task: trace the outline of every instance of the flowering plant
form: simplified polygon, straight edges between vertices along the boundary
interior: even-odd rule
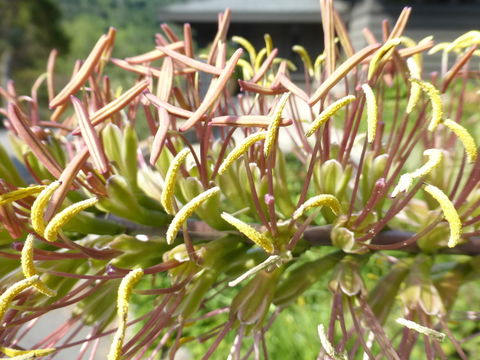
[[[235,333],[229,359],[268,357],[265,334],[277,316],[322,279],[327,279],[331,297],[321,300],[331,308],[329,324],[318,323],[319,355],[338,360],[357,357],[403,359],[422,346],[426,358],[445,358],[454,353],[466,360],[468,352],[459,336],[469,336],[452,328],[455,300],[463,296],[461,286],[479,277],[480,166],[475,139],[475,118],[468,115],[477,72],[469,69],[469,60],[477,54],[480,32],[471,31],[450,43],[436,44],[430,37],[417,42],[403,35],[411,9],[405,8],[391,30],[385,25],[382,41],[366,31],[369,46],[354,50],[344,25],[329,0],[321,1],[325,51],[313,60],[301,45],[292,48],[300,57],[305,77],[303,86],[291,81],[294,64],[280,57],[270,36],[265,35],[265,47],[258,52],[244,37],[231,38],[240,48],[227,57],[229,10],[220,15],[218,30],[208,54],[203,58],[194,53],[190,25],[184,25],[183,39],[165,24],[152,51],[124,59],[111,58],[116,32],[112,29],[100,38],[86,59],[76,63],[71,80],[58,92],[55,79],[55,50],[50,55],[47,72],[37,79],[29,96],[17,94],[13,81],[0,91],[8,105],[1,110],[18,161],[28,170],[29,179],[22,177],[5,150],[0,148],[1,287],[0,304],[0,351],[9,358],[24,359],[60,354],[63,350],[81,344],[77,359],[95,358],[99,340],[113,334],[108,359],[155,359],[160,352],[173,358],[179,348],[194,342],[208,343],[202,359],[210,358],[229,333]],[[70,319],[35,344],[22,344],[23,337],[36,329],[37,320],[54,311],[74,305]],[[444,61],[442,73],[427,74],[421,67],[425,51],[456,55],[453,66]],[[127,91],[114,91],[107,71],[112,64],[137,76]],[[364,271],[377,265],[388,269],[382,278],[368,279]],[[132,316],[128,311],[133,300],[148,306],[146,314]],[[227,307],[212,307],[212,299],[222,295],[228,298]],[[41,110],[44,83],[50,111]],[[76,338],[79,329],[90,328],[85,340]],[[233,94],[229,88],[238,83],[241,92]],[[330,250],[321,254],[314,249],[321,246]]]

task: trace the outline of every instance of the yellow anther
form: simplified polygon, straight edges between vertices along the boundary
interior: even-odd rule
[[[249,80],[253,77],[254,73],[254,71],[252,66],[250,63],[243,59],[239,59],[237,63],[237,65],[241,67],[243,75],[243,79],[245,80]]]
[[[346,360],[348,359],[346,354],[344,353],[337,353],[332,345],[329,341],[325,332],[324,326],[321,323],[317,328],[321,344],[327,355],[331,358],[335,360]]]
[[[404,174],[400,177],[399,182],[392,192],[391,196],[396,197],[400,192],[404,192],[409,190],[413,183],[413,180],[424,176],[431,172],[435,167],[437,167],[443,158],[443,151],[438,149],[426,149],[423,154],[427,156],[428,158],[427,162],[418,169],[411,173]]]
[[[264,249],[268,253],[274,253],[274,247],[272,241],[268,237],[263,234],[259,232],[251,226],[229,214],[225,212],[220,215],[224,220],[233,226],[256,244]]]
[[[232,150],[226,157],[220,166],[218,173],[221,175],[232,165],[234,161],[238,159],[241,156],[255,143],[266,138],[267,133],[266,131],[262,131],[250,135],[247,137]]]
[[[313,208],[317,207],[328,206],[334,213],[338,215],[342,212],[341,206],[339,202],[335,196],[328,194],[322,194],[313,197],[304,202],[293,214],[293,219],[296,220],[300,217],[307,211]]]
[[[408,101],[406,110],[407,114],[411,113],[418,102],[420,98],[421,92],[421,88],[419,84],[411,82],[410,94]],[[421,69],[417,62],[412,58],[407,58],[407,66],[409,70],[411,78],[421,79]]]
[[[321,74],[321,65],[325,62],[326,56],[325,52],[324,52],[317,57],[313,66],[314,66],[314,70],[315,76],[318,80],[319,79]]]
[[[464,48],[469,47],[475,44],[479,44],[480,42],[480,31],[470,31],[462,35],[453,41],[447,49],[449,51],[456,50],[460,50]]]
[[[35,235],[29,234],[26,239],[22,250],[21,257],[21,264],[23,273],[26,278],[28,278],[39,274],[34,265],[34,243]],[[55,291],[51,289],[42,282],[38,281],[39,282],[32,284],[38,291],[47,296],[51,297],[56,295]]]
[[[444,340],[445,336],[446,335],[442,333],[427,327],[421,325],[409,320],[402,318],[397,318],[396,322],[404,326],[417,332],[434,338],[440,342]]]
[[[251,64],[254,64],[257,57],[257,54],[255,49],[253,45],[246,39],[242,37],[238,36],[232,36],[232,41],[240,45],[246,49],[249,55]]]
[[[422,177],[426,175],[439,165],[439,164],[443,158],[443,151],[439,149],[435,149],[431,148],[433,149],[426,149],[423,154],[427,156],[428,158],[427,162],[421,167],[413,172],[412,174],[413,178],[417,178]]]
[[[446,42],[440,42],[434,46],[428,51],[428,55],[432,55],[440,51],[444,51],[449,52],[448,48],[449,49],[452,43]]]
[[[255,61],[254,65],[254,69],[257,70],[261,67],[261,65],[263,62],[263,60],[267,54],[267,50],[266,48],[262,48],[258,53],[256,58]]]
[[[52,242],[56,240],[58,232],[60,231],[62,227],[76,215],[82,211],[94,205],[98,202],[98,198],[91,198],[76,203],[69,206],[54,216],[48,224],[45,229],[44,234],[45,239]]]
[[[397,46],[401,43],[401,39],[397,38],[396,38],[386,41],[374,54],[370,62],[368,72],[368,80],[370,80],[373,76],[376,71],[381,60],[390,50]]]
[[[24,279],[15,283],[5,290],[0,297],[0,323],[9,307],[11,302],[15,299],[16,296],[26,289],[30,287],[39,281],[39,275],[34,275],[34,276]]]
[[[273,148],[277,138],[279,126],[280,126],[282,113],[285,107],[289,97],[291,93],[286,93],[282,95],[282,96],[275,110],[272,120],[267,128],[267,132],[264,145],[264,153],[265,157],[269,156]]]
[[[45,187],[46,186],[40,185],[36,186],[32,186],[25,188],[20,188],[10,192],[6,193],[0,195],[0,206],[10,203],[41,192]]]
[[[166,233],[166,238],[167,244],[172,244],[185,221],[192,215],[194,211],[206,201],[220,192],[220,187],[216,186],[198,195],[183,206],[175,216],[169,226]]]
[[[270,34],[266,33],[265,35],[264,33],[264,38],[266,51],[267,57],[272,52],[273,48],[273,42],[272,38]]]
[[[34,202],[31,209],[31,220],[33,229],[40,235],[43,236],[46,226],[44,220],[44,211],[47,206],[50,199],[55,191],[61,184],[59,181],[54,181],[41,191]]]
[[[440,205],[445,218],[449,224],[450,230],[450,237],[447,246],[451,248],[456,246],[461,237],[462,225],[460,218],[453,204],[444,192],[438,188],[432,185],[426,185],[424,188],[426,192],[430,194]]]
[[[117,305],[118,327],[111,345],[108,355],[108,360],[121,360],[123,342],[125,335],[128,315],[129,301],[134,285],[140,280],[144,273],[142,269],[139,268],[131,271],[123,278],[118,289],[117,300]]]
[[[191,153],[189,148],[184,148],[175,156],[171,163],[169,167],[165,179],[165,183],[161,195],[161,203],[165,210],[168,214],[173,215],[175,211],[173,206],[174,198],[175,185],[177,174],[182,164],[188,155]]]
[[[300,56],[304,64],[304,65],[308,72],[310,76],[314,76],[314,67],[313,67],[311,59],[308,53],[304,47],[300,45],[293,45],[292,50]]]
[[[355,96],[351,95],[348,95],[336,101],[323,110],[312,123],[306,133],[307,138],[312,135],[324,124],[325,124],[328,119],[334,115],[343,107],[355,100]]]
[[[468,130],[459,124],[449,119],[448,119],[443,122],[443,124],[456,134],[455,135],[459,138],[463,145],[469,162],[475,162],[477,155],[477,146],[474,139],[468,131]]]
[[[54,348],[37,349],[29,350],[21,350],[4,347],[0,347],[0,351],[9,357],[18,360],[23,359],[21,360],[33,359],[38,357],[42,357],[48,355],[52,353],[57,350]]]
[[[378,121],[378,110],[375,95],[371,87],[367,84],[363,84],[362,87],[366,97],[367,113],[367,138],[369,143],[373,143],[375,138],[377,125]]]
[[[426,93],[430,100],[432,107],[432,119],[427,129],[430,131],[436,130],[435,129],[441,121],[443,116],[443,107],[442,102],[439,91],[433,85],[429,83],[415,78],[411,78],[410,81],[419,85],[422,90]]]

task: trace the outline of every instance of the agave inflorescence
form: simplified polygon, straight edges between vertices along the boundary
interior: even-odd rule
[[[65,349],[81,344],[77,359],[95,358],[98,340],[115,333],[108,359],[153,359],[194,342],[208,343],[202,358],[209,359],[231,331],[235,334],[229,358],[267,358],[265,334],[277,316],[322,279],[327,279],[331,296],[323,301],[331,309],[330,324],[319,324],[320,356],[342,359],[365,353],[368,358],[408,359],[416,347],[424,347],[425,358],[446,357],[455,351],[462,359],[468,356],[456,336],[468,336],[451,332],[450,314],[461,285],[478,276],[480,189],[480,164],[470,122],[463,114],[474,74],[467,66],[480,39],[476,31],[436,48],[430,38],[417,42],[402,36],[411,10],[406,7],[391,30],[385,25],[382,43],[369,34],[370,45],[355,51],[330,0],[321,1],[325,49],[314,61],[302,46],[293,46],[305,69],[305,88],[290,80],[293,63],[279,57],[271,36],[265,36],[266,46],[258,52],[246,39],[234,36],[233,41],[243,47],[227,57],[229,10],[220,15],[218,32],[206,57],[194,54],[190,26],[185,24],[183,39],[165,24],[152,51],[122,60],[110,58],[116,37],[114,28],[101,37],[85,61],[78,63],[69,83],[55,93],[55,52],[49,59],[48,72],[35,83],[30,96],[17,95],[13,81],[1,92],[8,105],[2,111],[17,158],[27,168],[31,180],[22,179],[4,149],[0,149],[0,198],[1,240],[0,352],[9,357],[21,359],[60,354]],[[67,322],[34,345],[21,340],[45,314],[70,305],[76,306]],[[441,75],[422,72],[422,55],[429,51],[457,52],[458,60],[449,70],[446,61]],[[109,63],[138,76],[127,91],[113,93],[107,71]],[[377,282],[367,281],[364,269],[380,262],[388,271]],[[132,298],[149,305],[143,316],[127,314]],[[212,308],[210,300],[221,293],[230,298],[228,307]],[[40,92],[45,78],[50,111],[41,111]],[[85,339],[74,338],[83,326],[91,330]],[[327,254],[309,250],[321,245],[331,247]],[[239,83],[241,92],[232,95],[231,86]]]

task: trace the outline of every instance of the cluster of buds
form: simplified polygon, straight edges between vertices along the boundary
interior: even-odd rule
[[[301,61],[305,77],[303,84],[295,84],[289,75],[296,70],[294,63],[280,57],[271,36],[265,35],[265,47],[258,52],[246,38],[227,38],[231,12],[220,13],[218,31],[206,56],[195,54],[190,26],[186,23],[180,36],[164,23],[152,51],[124,59],[113,58],[116,30],[103,34],[85,60],[77,62],[70,80],[59,90],[55,75],[56,51],[51,52],[46,72],[35,82],[30,95],[18,95],[13,82],[0,92],[7,105],[2,109],[17,164],[0,145],[0,291],[0,352],[9,358],[24,359],[61,355],[65,349],[78,347],[77,359],[96,358],[100,340],[109,344],[108,359],[155,359],[166,354],[173,358],[180,347],[196,342],[205,346],[203,360],[211,357],[230,332],[236,332],[229,359],[268,357],[265,334],[276,318],[321,281],[326,279],[331,296],[323,300],[332,313],[327,330],[319,323],[320,353],[335,359],[354,358],[363,351],[368,358],[408,359],[416,347],[423,347],[428,358],[447,357],[454,352],[466,359],[468,355],[457,337],[469,335],[453,331],[449,316],[463,284],[478,277],[480,222],[480,162],[469,116],[471,79],[478,74],[467,67],[480,41],[480,32],[471,32],[448,44],[435,45],[430,37],[417,42],[403,35],[411,9],[406,7],[392,28],[385,22],[382,40],[365,30],[368,47],[355,50],[330,0],[321,0],[325,50],[313,60],[303,46],[293,46]],[[25,334],[35,332],[38,319],[74,304],[70,319],[35,344],[24,343]],[[450,68],[446,55],[441,75],[422,72],[422,55],[427,51],[456,52],[457,60]],[[106,74],[113,65],[137,78],[123,88]],[[221,295],[229,300],[224,307],[213,307],[211,299]],[[365,270],[375,268],[385,276],[366,280]],[[144,315],[130,314],[133,305],[148,306]],[[318,246],[330,247],[329,253],[315,251]],[[89,329],[87,337],[77,337],[82,328]],[[241,46],[228,57],[230,44]],[[20,176],[18,163],[28,174]],[[397,323],[392,314],[403,316]]]

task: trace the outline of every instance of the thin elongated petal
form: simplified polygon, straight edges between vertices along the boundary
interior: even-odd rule
[[[90,120],[93,126],[95,126],[99,124],[114,114],[122,109],[130,103],[131,103],[133,99],[145,90],[151,83],[147,80],[143,80],[132,87],[114,100],[110,102],[100,109],[95,112],[91,115]],[[72,134],[78,134],[80,131],[80,129],[75,129]]]
[[[442,88],[442,93],[446,91],[449,85],[458,73],[465,65],[471,58],[475,53],[477,48],[477,45],[473,45],[467,52],[461,56],[448,72],[445,75]]]
[[[119,67],[125,70],[141,75],[148,77],[151,76],[160,77],[161,71],[153,67],[133,64],[131,64],[124,60],[115,58],[110,58],[110,62]]]
[[[170,127],[170,116],[165,108],[159,107],[158,111],[159,115],[159,126],[154,138],[152,145],[150,159],[149,161],[151,165],[155,165],[162,150],[164,146],[169,127]]]
[[[209,199],[214,196],[220,192],[220,188],[218,186],[210,189],[198,195],[183,206],[175,216],[172,221],[167,230],[166,237],[167,244],[172,244],[185,221],[191,216],[196,209]]]
[[[256,244],[262,248],[268,253],[274,253],[274,247],[272,241],[267,237],[263,234],[259,232],[251,226],[229,214],[224,212],[220,215],[224,220],[233,226]]]
[[[146,92],[142,95],[144,95],[146,99],[152,103],[155,107],[160,107],[165,109],[171,114],[181,118],[187,119],[193,116],[194,113],[188,110],[172,105],[169,103],[160,99],[156,96],[148,92]]]
[[[158,49],[166,54],[171,58],[187,66],[200,71],[214,75],[218,76],[222,74],[222,70],[216,67],[191,58],[184,55],[172,49],[165,46],[158,46],[157,49]]]
[[[88,117],[88,114],[80,100],[73,96],[71,96],[71,99],[80,128],[82,135],[83,140],[84,140],[89,152],[92,157],[95,168],[102,173],[106,173],[108,170],[108,162],[100,139]]]
[[[89,154],[88,148],[85,147],[78,151],[75,155],[69,162],[67,166],[60,176],[59,181],[61,184],[58,188],[53,194],[47,208],[45,212],[45,216],[46,221],[50,220],[56,212],[57,213],[66,197],[68,192],[71,188],[74,181],[80,170],[83,166],[88,158]]]
[[[207,59],[208,64],[213,64],[217,51],[220,42],[225,43],[231,17],[231,11],[228,7],[223,13],[219,14],[219,21],[218,30],[214,39],[208,56],[208,61]]]
[[[161,75],[158,80],[157,93],[158,98],[164,101],[168,101],[170,97],[172,90],[174,75],[174,66],[173,62],[170,58],[166,58],[163,63],[161,70]]]
[[[235,67],[243,52],[243,49],[238,49],[232,56],[226,65],[221,74],[218,78],[213,80],[202,102],[191,117],[187,121],[180,129],[181,131],[185,131],[189,129],[195,125],[205,114],[214,104],[221,94],[229,79],[234,71]]]
[[[44,235],[45,239],[52,242],[56,240],[58,232],[60,231],[62,227],[76,215],[89,207],[94,206],[98,202],[98,198],[91,198],[76,203],[69,206],[63,210],[59,213],[55,215],[45,228]]]
[[[450,230],[450,237],[448,241],[448,247],[452,248],[456,246],[461,237],[462,225],[459,215],[453,204],[444,192],[438,188],[432,185],[426,185],[424,188],[426,192],[430,194],[440,205],[445,218],[449,224]]]
[[[354,54],[353,56],[349,58],[336,69],[320,86],[314,93],[310,98],[309,105],[314,105],[329,92],[329,90],[345,77],[350,71],[358,65],[368,56],[378,49],[381,46],[378,44],[374,44],[368,46]]]
[[[184,148],[175,156],[170,165],[167,172],[165,179],[165,184],[161,194],[161,201],[162,205],[167,213],[171,215],[175,213],[173,205],[174,197],[174,193],[177,174],[180,168],[187,156],[191,153],[189,148]]]
[[[243,91],[248,91],[261,94],[264,95],[275,95],[284,93],[288,91],[285,87],[281,86],[278,86],[274,87],[272,83],[272,87],[267,87],[248,81],[238,80],[240,86]]]
[[[50,108],[54,108],[64,103],[68,100],[69,96],[73,94],[78,91],[88,78],[100,59],[101,56],[105,48],[108,44],[109,39],[106,35],[102,35],[81,67],[77,73],[61,91],[51,100],[49,104]]]
[[[265,74],[272,64],[278,53],[278,49],[276,48],[275,47],[265,60],[255,73],[252,79],[250,80],[253,82],[257,82],[261,80]]]
[[[54,87],[55,80],[55,76],[54,71],[58,52],[55,48],[50,52],[49,57],[47,63],[47,82],[48,98],[50,102],[55,96],[55,85]]]
[[[209,125],[216,126],[235,126],[258,127],[268,127],[272,120],[272,116],[260,115],[241,115],[237,116],[233,115],[228,115],[226,116],[222,116],[214,117],[209,123]],[[289,126],[294,122],[290,119],[282,118],[281,117],[279,126]]]
[[[411,13],[412,8],[410,7],[404,7],[395,24],[393,29],[392,30],[389,35],[388,40],[401,37],[402,36]]]
[[[285,74],[281,74],[279,77],[280,84],[284,87],[289,91],[301,99],[305,102],[308,103],[309,99],[308,94],[299,87],[292,82]]]
[[[146,80],[142,80],[126,91],[120,96],[114,100],[92,114],[91,119],[93,125],[96,126],[105,119],[109,117],[123,108],[130,103],[137,96],[141,93],[150,85],[150,81]]]
[[[10,103],[8,106],[8,117],[14,129],[22,139],[29,147],[29,148],[51,174],[57,178],[59,178],[61,174],[61,168],[59,164],[42,143],[35,135],[29,126],[24,121],[21,114],[17,112],[20,110],[14,104]]]
[[[446,119],[443,124],[456,134],[455,135],[459,138],[463,145],[465,149],[467,155],[468,161],[472,163],[476,161],[477,155],[477,146],[474,139],[467,129],[462,126],[456,122],[449,119]]]
[[[157,60],[166,57],[167,55],[166,53],[158,49],[154,49],[154,50],[147,52],[143,54],[132,57],[125,58],[126,61],[132,64],[140,64]],[[183,41],[178,41],[180,42],[176,42],[166,45],[165,47],[174,51],[183,49],[184,45]]]

